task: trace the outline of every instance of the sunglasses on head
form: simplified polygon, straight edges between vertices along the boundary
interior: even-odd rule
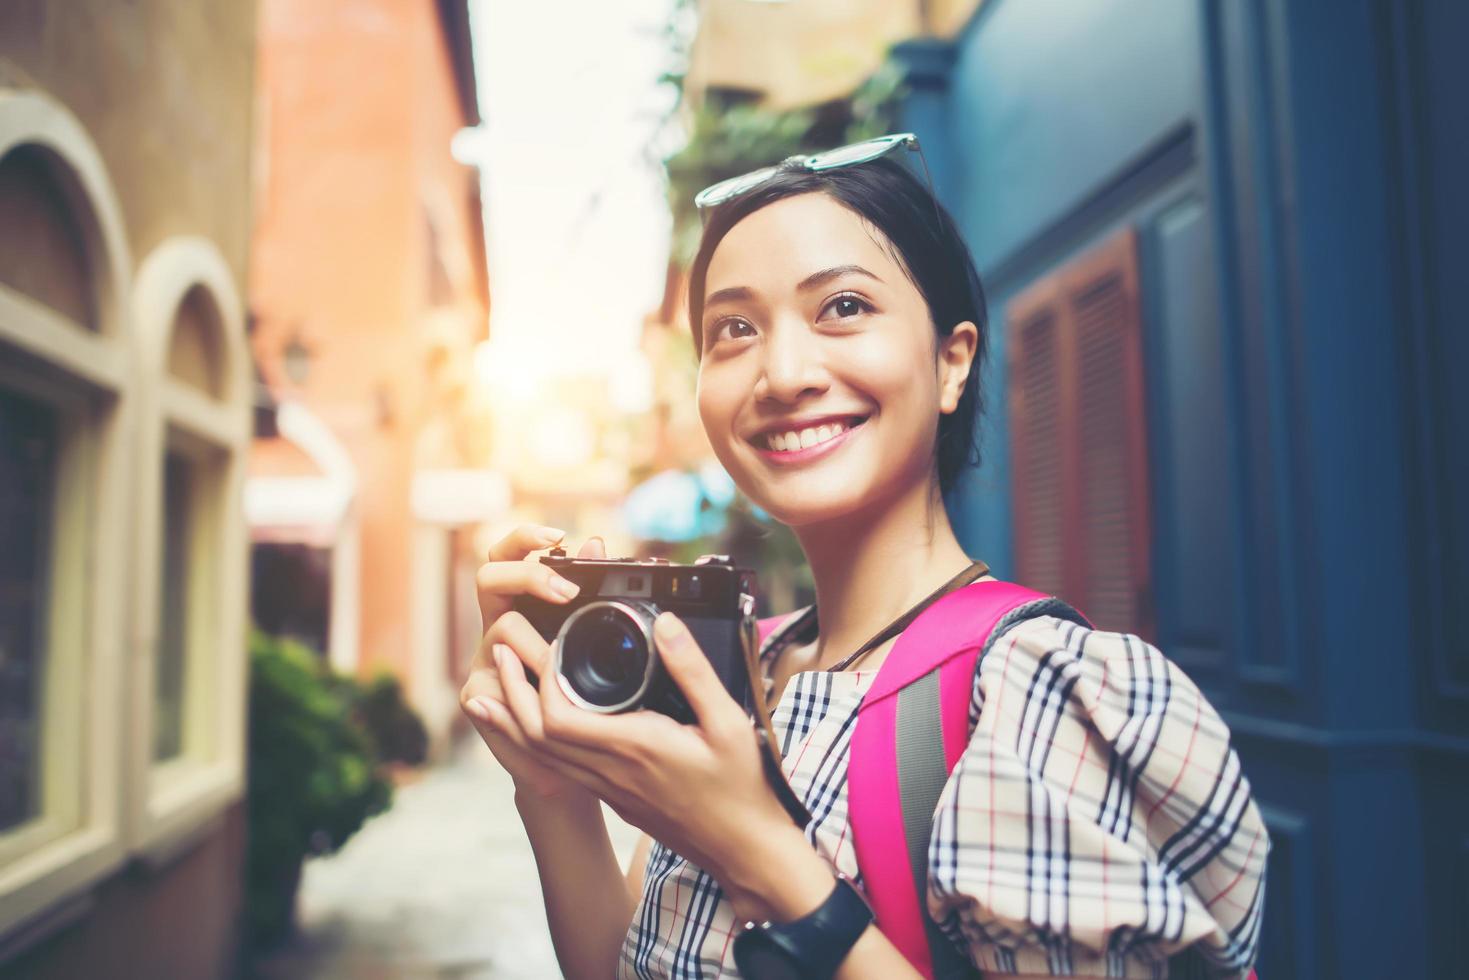
[[[720,181],[700,191],[694,198],[695,205],[702,215],[719,205],[750,192],[781,172],[800,171],[815,173],[871,162],[901,147],[916,153],[922,164],[931,197],[937,202],[928,168],[917,137],[912,133],[896,133],[854,143],[810,155],[794,155],[776,165],[764,167],[739,176]]]

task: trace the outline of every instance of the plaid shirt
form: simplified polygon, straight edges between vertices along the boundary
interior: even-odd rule
[[[1036,616],[1013,626],[984,653],[977,669],[970,713],[971,739],[940,797],[929,853],[929,910],[974,964],[988,975],[1025,974],[1157,978],[1169,975],[1169,957],[1188,947],[1188,974],[1242,976],[1253,962],[1259,938],[1268,837],[1223,723],[1190,680],[1155,649],[1134,636],[1094,631],[1054,616]],[[861,886],[846,809],[848,756],[857,709],[877,671],[801,672],[791,678],[772,717],[790,782],[813,815],[806,837],[831,866]],[[736,978],[731,944],[738,927],[719,886],[709,875],[655,842],[646,867],[643,893],[620,957],[620,977]],[[766,640],[765,660],[793,639],[809,635],[815,620],[809,609]],[[1173,975],[1185,972],[1175,956]]]

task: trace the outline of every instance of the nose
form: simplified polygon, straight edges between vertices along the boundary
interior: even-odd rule
[[[762,348],[761,374],[756,384],[754,393],[758,399],[793,404],[807,396],[824,392],[829,385],[829,377],[818,341],[804,322],[795,321],[773,325]]]

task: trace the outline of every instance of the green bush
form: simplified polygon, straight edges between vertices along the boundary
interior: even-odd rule
[[[384,671],[364,685],[337,675],[334,682],[341,685],[341,692],[348,705],[351,717],[362,725],[373,744],[375,758],[379,761],[418,765],[426,761],[428,745],[427,731],[418,715],[407,703],[398,677]]]
[[[256,948],[268,946],[289,934],[302,861],[310,853],[329,853],[340,847],[370,816],[384,810],[391,801],[391,784],[379,773],[374,741],[352,711],[353,701],[361,696],[351,680],[332,676],[312,651],[296,642],[252,631],[250,642],[249,754],[248,758],[246,916],[250,939]]]

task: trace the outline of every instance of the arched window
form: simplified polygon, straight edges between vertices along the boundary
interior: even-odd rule
[[[240,298],[227,265],[213,244],[204,238],[176,237],[162,243],[141,263],[132,294],[132,310],[140,341],[136,490],[137,574],[131,579],[140,655],[130,676],[136,709],[130,720],[130,785],[147,790],[128,795],[134,845],[144,849],[171,849],[172,842],[239,796],[243,788],[245,529],[240,503],[250,431],[249,372]]]
[[[61,898],[85,887],[117,865],[125,854],[120,801],[128,625],[125,592],[136,382],[135,340],[126,310],[129,260],[117,198],[96,148],[72,114],[44,94],[0,88],[0,287],[0,603],[0,932],[32,918]]]

